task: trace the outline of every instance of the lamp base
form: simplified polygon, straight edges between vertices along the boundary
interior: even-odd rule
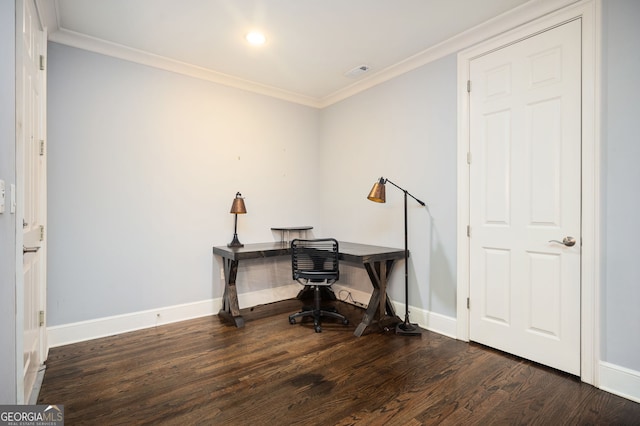
[[[244,247],[244,243],[243,245],[238,239],[237,234],[234,234],[233,240],[229,243],[226,245],[231,248],[235,248]]]
[[[422,334],[420,329],[417,324],[410,323],[407,318],[405,322],[397,324],[395,331],[397,335],[412,336],[418,336]]]

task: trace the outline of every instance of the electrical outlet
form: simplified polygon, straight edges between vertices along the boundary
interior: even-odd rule
[[[225,279],[224,268],[220,268],[220,279],[224,281]]]

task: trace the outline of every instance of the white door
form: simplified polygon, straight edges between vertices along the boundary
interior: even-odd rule
[[[18,344],[19,375],[17,379],[19,386],[19,396],[24,398],[24,404],[29,402],[38,371],[45,359],[44,306],[46,302],[46,280],[44,235],[45,229],[46,177],[44,147],[45,125],[45,104],[46,100],[44,62],[46,47],[46,42],[43,31],[41,31],[33,0],[16,1],[17,13],[17,45],[16,124],[17,136],[16,147],[17,187],[17,210],[16,219],[23,232],[17,239],[17,256],[22,262],[17,279],[17,334],[22,336],[22,345]]]
[[[581,20],[575,20],[472,60],[470,66],[470,264],[469,336],[472,340],[576,375],[580,374],[580,301],[581,135]],[[575,245],[560,243],[566,236],[575,239]]]

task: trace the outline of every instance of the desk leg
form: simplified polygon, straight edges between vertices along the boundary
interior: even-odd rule
[[[364,264],[370,279],[373,287],[373,291],[366,311],[361,322],[355,330],[354,335],[361,336],[367,327],[372,323],[376,316],[381,320],[386,316],[390,317],[397,322],[401,322],[396,313],[386,294],[387,282],[394,264],[394,260],[388,260],[384,261],[377,261]]]
[[[238,260],[223,258],[225,281],[225,286],[223,298],[223,306],[218,315],[226,319],[233,321],[236,327],[240,328],[244,327],[244,320],[240,313],[236,284],[236,280],[238,268]]]

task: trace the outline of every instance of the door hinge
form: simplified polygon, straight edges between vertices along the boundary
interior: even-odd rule
[[[471,163],[471,153],[469,152],[467,152],[467,164],[470,165]]]
[[[45,57],[42,55],[40,55],[39,58],[39,66],[40,70],[45,70]]]
[[[466,228],[467,236],[470,237],[471,237],[471,230],[470,225],[467,225],[467,230]]]
[[[470,93],[471,91],[471,82],[469,79],[467,82],[467,92]]]
[[[42,156],[44,155],[45,143],[45,141],[44,140],[40,140],[40,144],[39,155]]]
[[[39,325],[40,327],[44,326],[45,320],[45,314],[44,310],[40,310],[39,313]]]
[[[466,300],[467,304],[467,309],[470,309],[470,300],[469,296]]]
[[[44,225],[40,225],[40,241],[43,241],[44,239]]]

